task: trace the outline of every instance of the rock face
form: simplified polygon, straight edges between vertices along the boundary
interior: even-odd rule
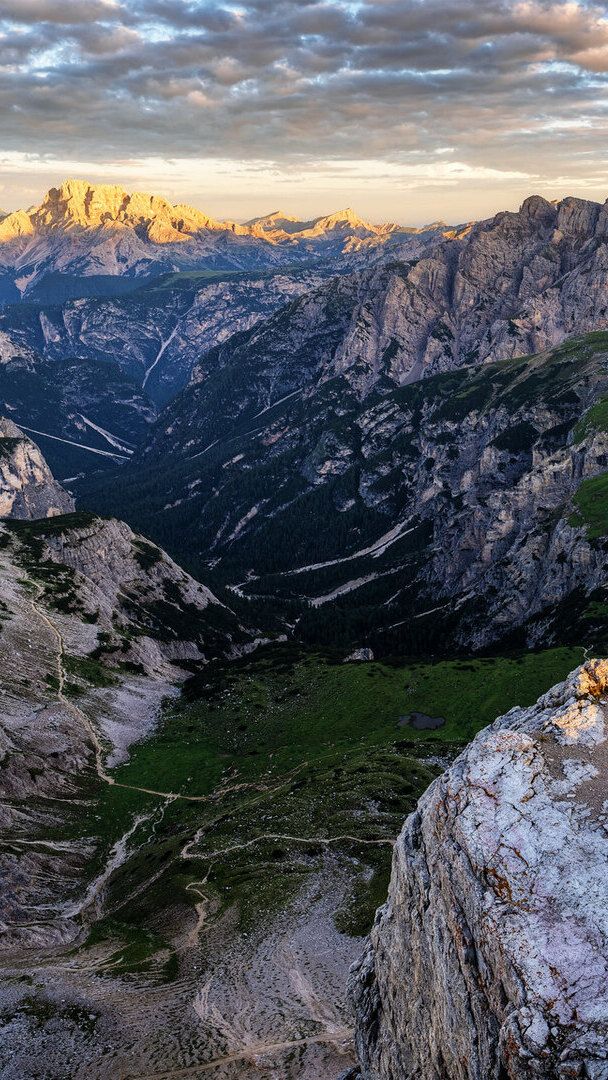
[[[10,420],[0,417],[0,516],[22,519],[44,518],[68,513],[74,510],[74,501],[53,477],[38,447]]]
[[[570,197],[555,204],[534,197],[525,201],[518,213],[504,213],[436,241],[414,257],[404,252],[398,261],[324,282],[245,335],[236,337],[214,354],[204,357],[194,383],[215,367],[250,363],[257,356],[264,356],[268,383],[277,397],[310,381],[326,382],[342,375],[361,400],[383,381],[398,386],[466,365],[530,354],[552,347],[574,333],[607,328],[608,207]]]
[[[351,994],[357,1017],[357,1044],[364,1080],[531,1080],[538,1077],[565,1080],[581,1076],[601,1080],[608,1077],[608,921],[605,898],[608,887],[608,704],[608,661],[592,660],[546,694],[530,709],[515,708],[480,733],[443,776],[434,782],[407,821],[396,845],[388,901],[378,912],[366,952],[351,972]]]

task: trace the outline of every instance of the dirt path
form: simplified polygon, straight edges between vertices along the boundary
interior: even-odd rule
[[[200,831],[184,848],[182,854],[183,858],[210,859],[231,854],[253,846],[258,843],[266,840],[277,841],[288,841],[296,843],[328,845],[342,841],[351,841],[358,844],[373,845],[388,845],[394,848],[394,840],[387,838],[369,840],[345,834],[327,838],[294,836],[286,834],[262,834],[244,842],[210,852],[197,853],[190,850],[200,837]]]
[[[187,936],[185,943],[178,951],[195,948],[198,942],[199,937],[204,927],[208,921],[208,915],[211,903],[201,887],[207,884],[210,869],[203,880],[195,882],[191,882],[186,886],[185,891],[192,891],[201,898],[195,905],[195,910],[197,915],[197,919],[196,923]]]
[[[56,662],[58,687],[57,692],[57,699],[77,717],[86,730],[94,750],[95,758],[95,769],[100,780],[109,785],[158,797],[168,800],[178,799],[191,802],[217,802],[218,798],[237,791],[251,788],[266,791],[269,786],[260,782],[247,782],[231,785],[220,786],[220,789],[209,795],[186,795],[181,793],[161,791],[119,782],[106,771],[103,764],[103,746],[90,720],[77,705],[66,697],[63,691],[65,680],[63,661],[65,652],[62,634],[58,628],[34,600],[30,599],[29,602],[33,610],[52,632],[57,642],[57,651]],[[38,595],[36,600],[40,600],[44,590],[38,585]],[[292,775],[308,763],[304,762],[286,779],[291,779]]]
[[[168,802],[178,799],[193,802],[215,801],[234,791],[250,788],[267,792],[272,785],[257,783],[226,784],[210,795],[186,795],[117,782],[106,770],[103,763],[104,748],[88,716],[65,695],[64,643],[61,631],[38,604],[43,595],[43,588],[37,585],[38,593],[36,599],[28,599],[33,611],[55,636],[56,644],[57,698],[82,724],[93,747],[96,773],[101,781],[109,785],[158,797]],[[394,846],[394,841],[388,838],[369,840],[346,834],[325,838],[293,836],[286,834],[263,834],[246,841],[207,853],[193,851],[205,830],[204,826],[185,844],[180,853],[182,859],[192,858],[210,860],[230,855],[265,841],[282,841],[301,844],[316,844],[327,846],[344,841],[350,841],[358,844]],[[104,870],[91,884],[82,901],[69,909],[69,916],[93,914],[87,921],[93,921],[100,916],[103,891],[113,872],[125,862],[128,856],[128,842],[139,826],[153,817],[152,812],[137,816],[129,828],[113,847]],[[195,947],[208,918],[210,903],[203,890],[209,876],[210,868],[204,880],[190,883],[187,887],[201,898],[195,905],[197,919],[182,949]],[[303,762],[275,786],[277,791],[289,783],[295,774],[309,763]]]

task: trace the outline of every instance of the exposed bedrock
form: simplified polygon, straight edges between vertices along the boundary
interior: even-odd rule
[[[608,660],[591,660],[527,709],[515,708],[479,734],[452,766],[432,784],[405,825],[396,845],[388,901],[379,911],[364,955],[352,969],[350,990],[357,1017],[357,1046],[364,1080],[531,1080],[535,1077],[608,1079],[608,719]]]

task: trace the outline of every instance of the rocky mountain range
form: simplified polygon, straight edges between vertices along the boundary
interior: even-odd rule
[[[600,588],[604,571],[601,538],[588,536],[586,484],[604,473],[607,465],[602,401],[605,393],[607,214],[601,205],[569,199],[554,205],[534,197],[516,214],[500,214],[456,239],[441,242],[420,259],[335,278],[306,293],[249,330],[203,354],[188,385],[162,412],[149,437],[109,486],[103,478],[86,492],[87,505],[118,506],[202,573],[211,571],[241,597],[271,597],[298,619],[298,632],[327,642],[325,625],[340,642],[409,651],[415,640],[420,648],[486,647],[509,634],[518,641],[556,640],[563,622],[562,606],[582,590],[586,597]],[[573,501],[586,504],[577,518]]]
[[[79,180],[69,180],[49,191],[39,206],[10,213],[0,221],[0,302],[23,299],[45,301],[128,290],[140,279],[182,270],[249,270],[370,251],[370,257],[416,237],[419,246],[450,228],[440,221],[420,230],[391,224],[378,226],[362,221],[349,209],[303,223],[279,213],[243,224],[220,222],[189,206],[171,204],[161,196],[126,192],[119,186],[89,184]]]
[[[145,440],[144,429],[183,387],[232,362],[227,350],[244,348],[234,335],[250,330],[252,349],[276,354],[272,379],[288,393],[298,387],[290,365],[280,359],[305,346],[307,379],[327,379],[342,373],[362,397],[384,377],[397,384],[483,360],[535,352],[563,340],[568,334],[605,326],[605,211],[599,204],[567,199],[554,205],[534,196],[515,214],[500,214],[490,221],[456,230],[427,230],[421,237],[381,227],[378,236],[402,237],[400,250],[383,247],[377,268],[357,271],[342,256],[330,255],[310,265],[277,269],[226,271],[195,270],[166,273],[143,285],[125,266],[117,267],[113,281],[137,286],[129,295],[83,297],[84,281],[96,292],[94,281],[81,267],[74,288],[78,298],[52,303],[53,291],[23,294],[29,302],[8,304],[0,315],[2,353],[20,366],[34,356],[34,367],[63,383],[62,363],[77,361],[95,391],[82,402],[66,386],[66,401],[53,409],[50,427],[40,415],[41,392],[35,379],[26,383],[32,392],[15,402],[11,377],[0,388],[5,410],[18,409],[15,419],[39,432],[124,456]],[[33,217],[52,247],[69,237],[70,252],[117,222],[128,231],[133,227],[133,210],[101,210],[104,192],[82,187],[75,194],[67,183],[63,197]],[[64,463],[68,451],[48,441],[44,447],[55,469],[64,475],[96,468],[100,457],[79,453]],[[136,385],[118,392],[116,384],[103,385],[103,376],[116,368]],[[246,227],[275,235],[276,215]],[[301,230],[325,236],[326,219]],[[297,222],[287,222],[290,237],[298,236]],[[82,415],[107,433],[88,427]],[[284,307],[301,296],[299,308]],[[361,231],[351,214],[348,227]],[[377,261],[367,252],[366,263]]]
[[[594,648],[608,650],[608,206],[571,198],[552,203],[533,195],[515,212],[452,229],[439,222],[420,231],[363,222],[350,210],[304,223],[279,211],[237,226],[158,198],[68,181],[36,207],[0,219],[0,411],[0,472],[2,769],[0,1071],[10,1080],[38,1071],[49,1080],[180,1076],[215,1069],[222,1080],[254,1080],[261,1068],[279,1080],[333,1080],[346,1066],[370,1080],[415,1076],[423,1080],[531,1080],[532,1076],[604,1078],[606,1028],[601,907],[604,818],[602,792],[606,665],[593,660],[531,706]],[[396,844],[389,896],[351,981],[360,1065],[354,1065],[344,992],[346,972],[386,895],[391,848],[404,819],[435,775],[447,769],[423,797]],[[585,979],[573,980],[569,931],[584,962]]]

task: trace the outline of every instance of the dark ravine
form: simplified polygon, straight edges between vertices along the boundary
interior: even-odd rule
[[[351,996],[357,1018],[357,1046],[364,1080],[571,1080],[580,1076],[600,1080],[608,1076],[608,926],[603,898],[607,887],[608,848],[606,795],[608,722],[608,660],[586,663],[527,710],[516,708],[479,734],[446,773],[433,783],[408,819],[396,844],[388,902],[380,909],[365,953],[351,971]]]

